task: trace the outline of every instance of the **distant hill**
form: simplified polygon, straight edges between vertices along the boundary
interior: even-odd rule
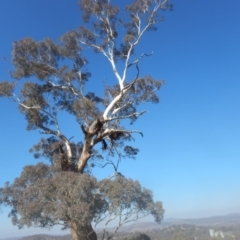
[[[230,214],[222,216],[215,216],[206,218],[190,219],[172,219],[171,221],[167,220],[166,219],[163,223],[172,225],[173,224],[190,224],[198,226],[202,225],[203,226],[213,226],[220,225],[218,226],[224,225],[224,226],[240,224],[240,213],[233,213],[235,214]]]
[[[240,213],[233,213],[235,214],[230,214],[223,216],[215,216],[206,218],[190,219],[165,219],[160,225],[156,223],[152,222],[143,222],[135,223],[130,225],[124,226],[120,228],[119,232],[127,232],[131,233],[136,232],[143,232],[155,230],[159,230],[175,225],[181,225],[185,224],[199,226],[215,227],[240,225]],[[71,240],[71,239],[70,235],[62,236],[52,236],[43,234],[37,235],[29,236],[21,238],[0,238],[0,240]],[[108,231],[115,229],[116,228],[109,228]]]
[[[161,229],[174,225],[181,225],[186,224],[198,226],[213,226],[211,227],[218,226],[225,226],[236,225],[240,225],[240,213],[233,213],[235,214],[230,214],[222,216],[215,216],[206,218],[190,219],[169,219],[163,220],[161,224],[160,225],[154,222],[143,222],[131,224],[131,225],[124,226],[118,231],[130,232],[134,232],[151,230],[156,229]]]
[[[0,240],[18,240],[22,238],[20,237],[16,237],[12,238],[1,238]]]
[[[25,237],[11,238],[1,238],[0,240],[72,240],[70,236],[71,235],[59,236],[54,236],[43,234],[36,234],[38,235],[33,235]]]
[[[20,239],[23,240],[72,240],[70,236],[71,235],[59,236],[52,236],[44,234],[37,234],[39,235],[28,236]]]

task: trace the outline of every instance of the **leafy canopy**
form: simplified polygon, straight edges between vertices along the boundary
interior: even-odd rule
[[[12,60],[14,70],[11,74],[13,81],[0,81],[0,97],[6,97],[14,101],[18,104],[20,112],[25,116],[27,123],[27,130],[37,130],[43,137],[30,150],[36,158],[44,157],[49,160],[51,164],[39,163],[34,166],[26,166],[21,175],[11,184],[7,183],[0,191],[0,203],[8,205],[12,208],[10,215],[14,223],[20,227],[28,226],[51,227],[56,224],[62,224],[64,228],[70,228],[78,238],[86,238],[82,234],[86,229],[90,229],[87,235],[95,239],[91,225],[106,220],[105,228],[108,223],[118,217],[119,224],[116,230],[123,224],[131,220],[135,220],[150,213],[154,216],[156,221],[160,222],[163,216],[162,203],[153,201],[152,194],[149,190],[142,188],[138,182],[126,178],[118,172],[118,166],[121,158],[135,158],[139,150],[129,144],[135,133],[142,134],[139,130],[127,129],[126,120],[133,124],[145,111],[139,111],[139,105],[147,102],[158,103],[159,99],[156,93],[164,82],[149,76],[140,76],[139,61],[151,55],[144,53],[136,57],[135,50],[144,34],[148,31],[153,31],[163,19],[159,14],[161,10],[171,9],[171,5],[168,0],[137,0],[123,9],[114,5],[108,0],[80,0],[79,5],[82,12],[82,26],[65,34],[56,42],[48,38],[38,42],[29,37],[13,43]],[[97,54],[101,54],[107,61],[103,63],[111,69],[115,78],[110,85],[105,85],[103,94],[99,97],[95,91],[86,91],[86,87],[91,77],[91,73],[87,69],[88,59],[84,55],[85,49],[91,49]],[[62,112],[73,115],[82,132],[83,138],[75,141],[62,131],[60,120]],[[109,178],[98,181],[90,174],[93,167],[104,167],[111,164],[115,174]],[[129,69],[135,70],[135,77],[128,79]]]

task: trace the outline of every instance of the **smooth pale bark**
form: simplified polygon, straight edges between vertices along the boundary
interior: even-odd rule
[[[99,139],[98,141],[94,142],[93,139],[99,133],[103,126],[104,122],[103,118],[97,118],[91,125],[88,129],[85,129],[82,125],[82,130],[85,136],[84,143],[81,155],[80,156],[78,161],[77,168],[78,172],[83,173],[88,161],[90,158],[92,153],[92,149],[97,142],[101,140]]]
[[[80,156],[77,167],[78,168],[78,172],[83,173],[85,168],[87,164],[87,162],[91,156],[91,152],[92,148],[90,145],[91,137],[88,137],[88,135],[85,139],[84,144],[81,155]]]
[[[75,240],[97,240],[97,236],[96,232],[95,232],[90,224],[83,226],[79,226],[75,223],[71,223],[71,229],[70,227],[71,235],[72,239]]]

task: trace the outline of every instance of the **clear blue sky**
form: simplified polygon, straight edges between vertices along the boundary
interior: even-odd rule
[[[151,58],[144,58],[140,65],[142,74],[148,74],[160,79],[165,79],[166,83],[159,93],[161,100],[159,105],[146,105],[147,113],[139,119],[133,127],[140,130],[144,133],[144,138],[136,137],[136,145],[141,150],[136,160],[124,160],[119,169],[124,175],[140,181],[142,185],[152,190],[156,200],[161,200],[166,211],[165,217],[187,218],[202,217],[240,212],[240,67],[240,1],[206,0],[197,1],[189,0],[182,1],[172,0],[174,7],[174,12],[164,13],[166,19],[159,27],[158,31],[145,36],[138,49],[138,53],[155,51]],[[67,31],[75,28],[81,24],[77,0],[23,0],[19,1],[11,0],[1,0],[0,17],[1,40],[0,49],[0,80],[10,79],[8,73],[11,68],[11,52],[12,42],[30,36],[38,40],[48,37],[56,39]],[[1,164],[0,173],[0,183],[1,187],[7,181],[11,181],[20,174],[23,166],[36,163],[35,159],[28,153],[28,149],[42,137],[36,132],[26,132],[26,123],[23,116],[19,114],[16,105],[5,99],[0,99],[1,116],[0,121],[0,160]],[[93,91],[102,84],[101,80],[115,81],[107,71],[108,65],[99,55],[92,59],[87,69],[94,74],[88,85]],[[27,233],[31,230],[23,230],[20,234],[7,217],[7,212],[5,208],[0,216],[0,238]],[[76,141],[81,136],[79,128],[70,128],[72,119],[63,119],[70,138],[74,134]],[[108,174],[108,170],[96,174],[100,177]],[[120,4],[128,4],[131,0],[123,0]],[[7,57],[7,62],[2,61],[2,57]],[[95,56],[89,53],[90,58]]]

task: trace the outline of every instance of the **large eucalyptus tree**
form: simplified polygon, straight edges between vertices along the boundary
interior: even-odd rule
[[[108,0],[80,0],[79,4],[82,14],[83,25],[77,29],[68,32],[61,37],[57,44],[48,38],[38,42],[31,38],[26,38],[14,43],[12,52],[14,69],[12,73],[13,81],[0,82],[0,96],[7,97],[18,104],[20,112],[27,118],[27,130],[38,130],[44,137],[30,149],[36,158],[44,157],[50,160],[50,164],[41,163],[24,168],[20,177],[16,178],[14,182],[0,189],[0,203],[5,204],[11,207],[10,215],[14,224],[20,227],[27,226],[52,227],[57,224],[62,224],[64,229],[70,228],[73,239],[98,239],[92,225],[105,221],[103,238],[110,239],[114,233],[109,235],[105,228],[111,220],[118,219],[116,232],[121,225],[129,221],[135,220],[148,214],[152,214],[157,222],[161,221],[163,214],[161,202],[154,202],[151,192],[141,187],[139,183],[126,178],[117,172],[119,161],[122,157],[135,157],[139,150],[128,144],[134,134],[142,134],[141,132],[127,127],[122,121],[129,119],[131,124],[146,112],[137,110],[139,105],[146,102],[158,103],[159,99],[155,92],[161,87],[163,82],[155,79],[151,76],[141,76],[139,70],[139,61],[148,54],[144,53],[138,56],[133,54],[142,37],[147,31],[156,29],[157,24],[163,20],[159,14],[161,10],[166,10],[172,8],[168,0],[136,0],[124,9],[114,5]],[[104,92],[100,97],[94,92],[87,92],[85,87],[91,75],[86,69],[88,59],[83,58],[85,49],[91,49],[97,54],[102,54],[106,60],[105,65],[109,64],[115,77],[112,81],[112,85],[104,84]],[[59,118],[61,111],[73,115],[79,125],[84,138],[75,142],[61,130]],[[98,181],[91,175],[91,169],[96,166],[104,167],[108,164],[112,165],[115,173],[112,177]],[[135,72],[135,76],[130,80],[128,73],[131,67]]]

